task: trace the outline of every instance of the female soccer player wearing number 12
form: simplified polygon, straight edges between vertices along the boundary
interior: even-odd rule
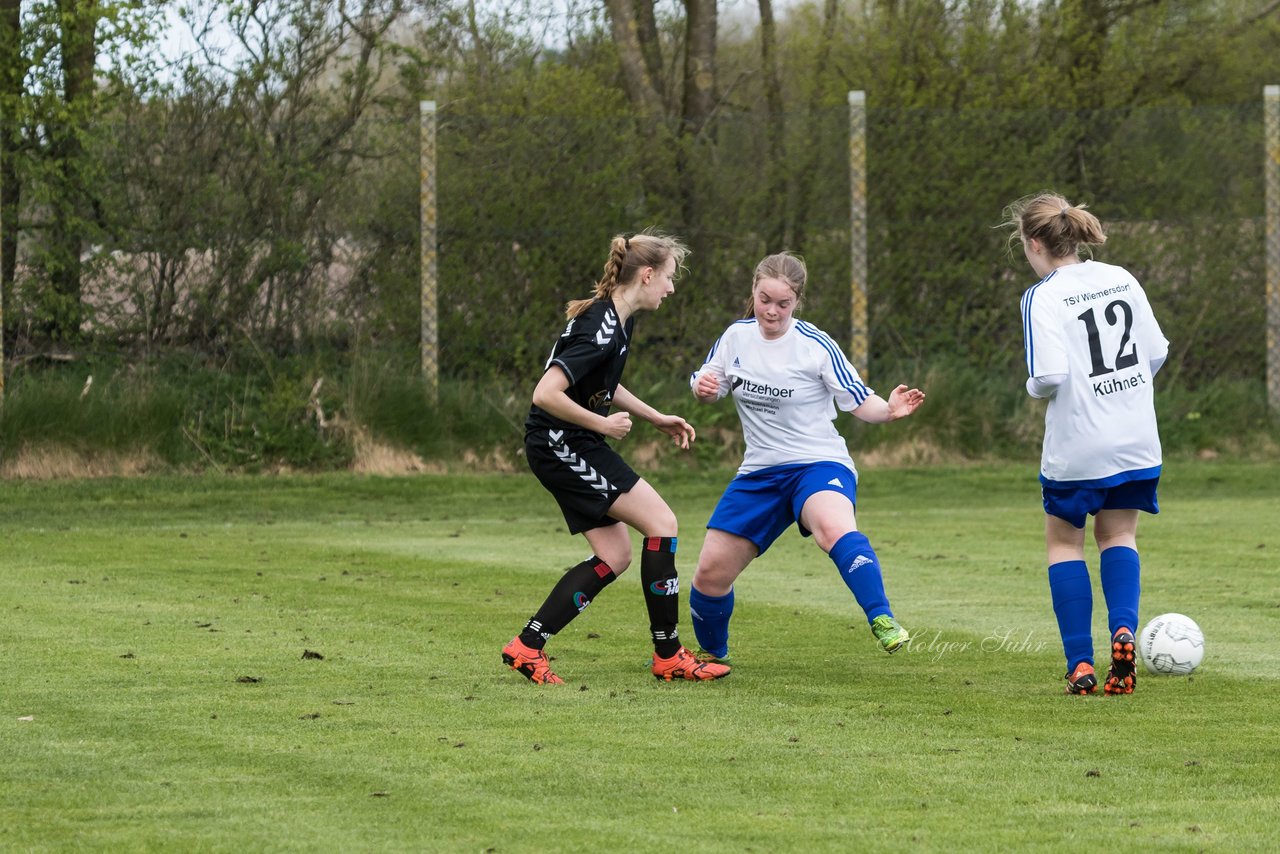
[[[1142,287],[1125,268],[1081,258],[1081,248],[1100,245],[1107,239],[1097,217],[1055,193],[1045,192],[1011,204],[1005,224],[1016,229],[1027,260],[1041,280],[1025,292],[1021,301],[1029,395],[1048,399],[1040,474],[1045,512],[1049,586],[1066,658],[1067,694],[1090,694],[1097,690],[1092,637],[1092,584],[1084,558],[1086,516],[1094,515],[1094,538],[1100,553],[1100,579],[1108,613],[1111,658],[1103,689],[1107,695],[1132,694],[1136,680],[1134,633],[1139,626],[1140,564],[1135,542],[1139,512],[1158,513],[1157,493],[1162,457],[1154,407],[1154,377],[1168,355],[1168,345]]]

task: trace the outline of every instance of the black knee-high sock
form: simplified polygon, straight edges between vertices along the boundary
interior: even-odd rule
[[[531,648],[542,649],[549,638],[560,631],[580,613],[616,577],[612,569],[595,555],[566,571],[535,615],[530,619],[520,634],[521,641]]]
[[[677,652],[681,645],[677,634],[679,585],[675,562],[677,537],[646,537],[643,541],[641,560],[641,578],[656,654],[662,658],[669,658]]]

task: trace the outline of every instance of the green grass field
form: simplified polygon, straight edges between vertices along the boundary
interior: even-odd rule
[[[790,532],[738,582],[731,677],[711,684],[661,684],[652,679],[638,569],[631,569],[548,647],[566,686],[537,688],[501,665],[498,651],[534,610],[562,569],[586,555],[585,541],[567,536],[553,502],[528,474],[371,479],[343,476],[0,483],[0,850],[642,851],[1055,850],[1277,850],[1280,749],[1280,533],[1276,514],[1280,464],[1168,462],[1158,518],[1143,518],[1144,618],[1176,610],[1197,618],[1207,637],[1207,660],[1192,678],[1142,676],[1132,698],[1063,696],[1063,662],[1047,591],[1034,465],[864,470],[859,522],[879,551],[896,613],[917,639],[892,658],[879,651],[845,587],[815,545]],[[728,475],[665,471],[650,476],[683,523],[679,562],[688,587],[706,518]],[[1105,624],[1095,559],[1095,632],[1101,649]]]

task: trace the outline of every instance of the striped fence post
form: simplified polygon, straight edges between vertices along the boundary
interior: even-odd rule
[[[1280,420],[1280,85],[1266,85],[1264,91],[1266,222],[1265,234],[1266,250],[1266,350],[1266,374],[1268,409],[1272,420]]]
[[[866,105],[865,91],[857,90],[848,92],[850,115],[849,155],[851,210],[850,232],[851,284],[850,361],[865,380],[868,370],[869,348],[867,279]]]
[[[436,167],[437,156],[436,102],[423,100],[420,104],[420,257],[421,313],[420,347],[422,372],[428,395],[433,404],[438,401],[439,375],[438,328],[438,279]]]

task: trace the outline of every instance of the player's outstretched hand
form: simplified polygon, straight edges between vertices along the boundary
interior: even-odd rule
[[[687,450],[692,442],[696,439],[696,432],[693,426],[680,416],[660,415],[652,422],[657,429],[671,437],[680,448]]]
[[[909,388],[903,383],[893,389],[888,398],[888,407],[890,419],[895,420],[910,415],[915,412],[924,401],[926,394],[917,388]]]
[[[623,411],[610,414],[606,419],[606,423],[604,428],[601,432],[610,438],[621,440],[631,431],[632,426],[632,422],[630,413]]]

